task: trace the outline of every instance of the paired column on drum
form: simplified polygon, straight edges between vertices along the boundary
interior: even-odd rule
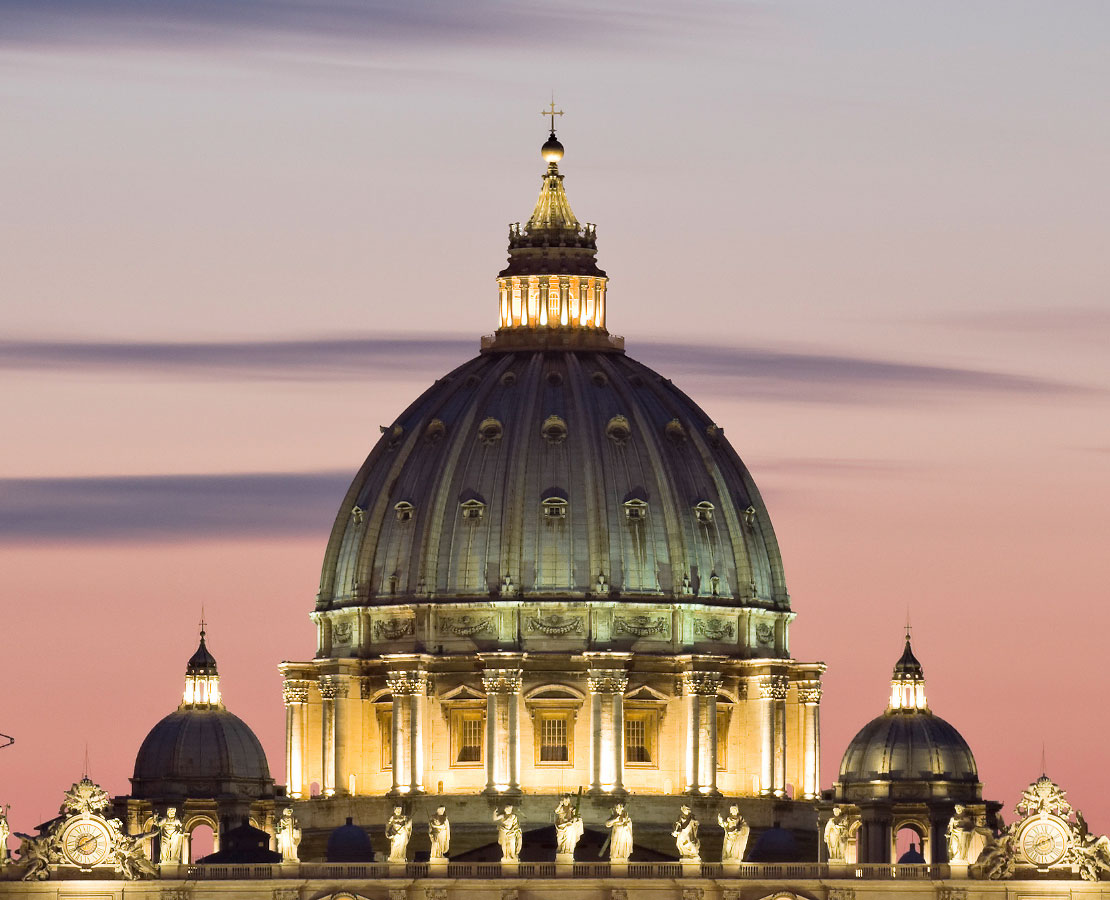
[[[760,794],[784,797],[786,784],[786,701],[789,681],[786,675],[774,674],[765,674],[754,677],[754,691],[749,693],[759,703],[761,756],[760,763]]]
[[[819,706],[822,694],[821,682],[815,680],[799,681],[797,687],[798,699],[802,713],[803,779],[801,799],[813,799],[818,797],[820,789],[820,723]]]
[[[687,719],[686,726],[686,791],[693,794],[714,795],[718,793],[716,783],[718,751],[717,746],[716,702],[721,680],[721,672],[690,671],[682,674],[682,685],[685,698]]]
[[[318,685],[323,703],[322,744],[323,794],[328,797],[347,793],[347,738],[346,705],[350,687],[349,677],[340,675],[326,675],[321,678]]]
[[[301,798],[304,794],[305,739],[309,685],[308,680],[285,680],[283,687],[283,699],[286,709],[286,783],[290,796],[295,799]]]
[[[409,795],[423,793],[424,759],[424,727],[428,674],[424,668],[402,668],[387,672],[387,682],[392,698],[391,748],[393,781],[391,795]]]
[[[591,721],[590,788],[591,792],[623,793],[624,745],[624,722],[623,699],[628,683],[628,673],[622,668],[591,668],[587,672],[587,683],[591,701]]]
[[[483,670],[483,687],[487,696],[486,735],[486,766],[487,778],[486,791],[491,793],[510,792],[519,792],[520,753],[519,732],[519,704],[522,685],[522,669],[518,667],[506,668],[489,667]],[[507,662],[510,660],[495,660],[494,664]]]

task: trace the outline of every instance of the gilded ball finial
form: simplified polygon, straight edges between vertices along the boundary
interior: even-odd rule
[[[549,138],[543,145],[541,149],[541,153],[545,162],[550,163],[556,163],[560,161],[564,154],[564,147],[557,139],[553,131]]]

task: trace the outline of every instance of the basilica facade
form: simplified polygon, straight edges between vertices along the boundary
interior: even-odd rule
[[[833,787],[823,790],[819,760],[822,663],[794,660],[789,648],[794,615],[771,519],[751,476],[718,424],[667,379],[634,360],[607,327],[608,276],[597,264],[597,231],[572,213],[559,167],[565,150],[553,131],[544,145],[540,195],[527,223],[510,225],[508,263],[495,280],[496,332],[482,339],[477,357],[443,376],[383,430],[338,507],[311,616],[317,639],[314,659],[280,663],[286,724],[285,786],[277,784],[249,725],[228,710],[203,627],[177,707],[153,727],[137,754],[130,792],[113,798],[85,776],[66,793],[59,814],[8,854],[6,810],[0,805],[0,900],[387,900],[532,899],[559,893],[571,900],[621,900],[643,896],[689,900],[845,900],[904,897],[1102,897],[1099,881],[1110,876],[1110,839],[1096,835],[1044,772],[1022,796],[1007,827],[984,793],[971,747],[929,704],[923,669],[908,639],[893,668],[889,701],[847,746]],[[191,838],[202,825],[213,830],[215,853],[199,859]],[[908,829],[917,842],[900,855],[897,836]]]

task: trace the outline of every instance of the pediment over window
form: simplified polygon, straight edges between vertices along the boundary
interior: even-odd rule
[[[672,698],[647,685],[640,685],[630,689],[625,693],[624,697],[626,701],[669,702]]]
[[[554,700],[583,702],[585,698],[584,694],[570,686],[559,684],[539,686],[527,694],[525,698],[526,702],[534,700]]]
[[[485,702],[486,698],[485,694],[467,685],[459,685],[448,691],[440,698],[441,702],[481,701]]]

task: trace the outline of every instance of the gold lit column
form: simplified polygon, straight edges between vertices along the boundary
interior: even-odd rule
[[[321,694],[325,699],[325,755],[324,759],[325,773],[325,792],[327,796],[348,794],[348,743],[349,745],[347,698],[349,694],[349,681],[345,676],[329,675],[321,679],[320,686]]]
[[[785,737],[785,701],[789,682],[785,675],[760,675],[755,678],[757,701],[759,705],[761,758],[760,767],[760,794],[783,796],[785,784],[784,771],[785,755],[782,749],[782,742]]]
[[[798,697],[803,713],[803,774],[802,799],[812,799],[818,796],[820,781],[820,725],[819,706],[822,694],[820,681],[804,681],[798,683]]]
[[[623,793],[624,745],[623,696],[628,684],[627,672],[623,669],[591,668],[587,674],[587,684],[591,699],[591,723],[593,731],[593,739],[591,745],[591,771],[590,776],[591,790],[609,793]]]
[[[423,793],[423,770],[424,708],[428,682],[426,670],[395,670],[387,673],[387,682],[392,698],[392,763],[393,785],[390,793],[407,795]]]
[[[716,700],[721,681],[721,673],[696,671],[683,673],[682,682],[687,704],[686,790],[691,793],[716,794],[717,753]]]
[[[290,796],[295,799],[303,797],[304,774],[304,746],[309,682],[301,680],[285,680],[283,687],[283,698],[286,708],[286,761],[287,765],[286,783]]]
[[[519,791],[520,744],[518,711],[520,694],[522,687],[522,668],[490,668],[483,671],[483,687],[487,695],[487,781],[486,790],[490,792]]]

